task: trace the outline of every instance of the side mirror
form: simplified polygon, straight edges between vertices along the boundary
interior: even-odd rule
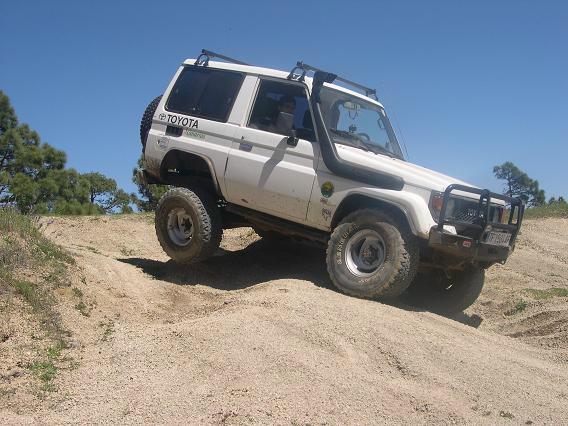
[[[297,131],[293,129],[290,131],[291,135],[287,138],[287,143],[289,146],[296,147],[298,143],[299,139],[297,136],[296,132]]]

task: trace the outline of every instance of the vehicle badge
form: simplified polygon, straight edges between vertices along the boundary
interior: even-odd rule
[[[334,186],[332,182],[328,181],[326,182],[324,182],[321,186],[321,193],[324,197],[329,198],[333,194],[334,190]]]

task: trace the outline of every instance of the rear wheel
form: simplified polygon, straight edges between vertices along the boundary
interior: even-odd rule
[[[354,296],[366,298],[394,298],[404,292],[414,277],[418,263],[418,248],[413,236],[403,231],[389,218],[380,212],[372,209],[367,209],[352,213],[348,216],[336,227],[329,240],[327,252],[327,268],[331,279],[337,288],[346,293]]]
[[[477,267],[471,266],[462,271],[454,272],[449,279],[442,271],[433,271],[429,273],[419,273],[406,292],[402,297],[402,301],[412,306],[420,308],[443,315],[454,315],[463,311],[473,304],[481,293],[484,283],[484,270]]]
[[[155,222],[156,233],[163,250],[175,261],[181,263],[191,263],[203,260],[211,256],[218,249],[222,235],[222,226],[220,214],[216,199],[208,193],[200,193],[184,188],[172,188],[160,200],[156,209]]]

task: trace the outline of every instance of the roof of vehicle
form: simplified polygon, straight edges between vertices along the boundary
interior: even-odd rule
[[[213,68],[229,70],[243,72],[248,74],[259,75],[283,79],[287,79],[289,72],[273,69],[261,67],[217,61],[209,61],[207,66]],[[376,105],[383,107],[381,103],[361,93],[357,92],[336,84],[324,83],[324,86],[346,93]],[[196,59],[188,58],[183,63],[184,66],[191,66],[195,65]],[[304,81],[311,90],[313,78],[306,76]]]

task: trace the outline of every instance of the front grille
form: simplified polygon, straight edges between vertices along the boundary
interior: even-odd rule
[[[473,223],[478,216],[478,201],[472,201],[459,198],[452,198],[451,203],[452,201],[453,208],[447,212],[447,217],[454,220],[469,223]]]
[[[468,223],[473,223],[477,216],[477,206],[476,204],[475,208],[469,207],[455,209],[452,215],[454,219],[460,221]]]
[[[452,197],[451,202],[453,203],[453,207],[447,211],[447,215],[448,219],[467,223],[479,223],[480,218],[485,218],[486,212],[486,203],[482,208],[481,214],[478,213],[479,206],[479,202],[475,200],[469,200],[461,198]],[[490,209],[490,216],[493,221],[498,221],[498,212],[496,207],[492,205]]]

